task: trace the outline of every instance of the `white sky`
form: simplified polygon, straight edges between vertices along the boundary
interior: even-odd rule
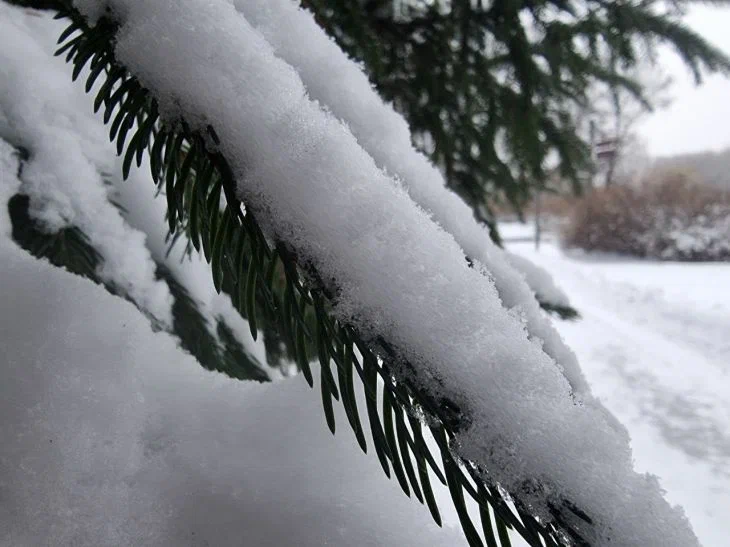
[[[663,155],[721,149],[730,147],[730,78],[714,75],[706,77],[701,87],[696,87],[692,75],[674,53],[668,49],[660,54],[660,63],[675,82],[670,91],[673,101],[669,108],[650,114],[638,130],[645,139],[650,155]],[[730,54],[730,8],[714,8],[706,6],[697,6],[692,9],[686,21],[692,28],[726,53]]]

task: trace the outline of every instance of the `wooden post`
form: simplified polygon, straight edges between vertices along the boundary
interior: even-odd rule
[[[541,193],[539,189],[535,195],[535,250],[539,251],[541,236]]]

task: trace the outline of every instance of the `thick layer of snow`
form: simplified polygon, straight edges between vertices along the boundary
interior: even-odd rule
[[[16,194],[22,183],[17,177],[19,165],[19,160],[16,150],[0,137],[0,202],[3,206],[0,215],[0,239],[10,238],[12,234],[12,223],[8,215],[5,211],[7,208],[7,204],[11,197]]]
[[[726,547],[730,533],[727,511],[730,506],[730,341],[730,264],[664,263],[601,255],[565,254],[548,242],[536,253],[531,244],[510,244],[511,249],[550,270],[580,308],[582,317],[581,321],[560,323],[559,330],[578,354],[594,392],[628,426],[637,467],[659,475],[670,502],[682,504],[703,547]],[[514,231],[509,225],[504,227],[507,232]]]
[[[0,136],[29,148],[33,155],[23,172],[23,183],[18,190],[32,195],[31,214],[54,230],[69,224],[76,226],[89,236],[91,243],[104,257],[103,277],[113,282],[139,306],[169,328],[171,324],[171,297],[164,282],[155,281],[155,263],[164,264],[197,303],[198,309],[207,321],[211,336],[217,338],[216,325],[222,319],[246,350],[260,363],[266,363],[263,339],[253,340],[247,323],[234,309],[228,297],[215,292],[209,268],[204,259],[195,253],[182,264],[180,258],[185,242],[183,237],[167,257],[166,199],[156,195],[156,189],[150,175],[147,157],[139,169],[133,166],[128,181],[122,181],[120,160],[113,145],[109,143],[103,121],[93,113],[93,95],[85,94],[82,84],[70,82],[69,67],[62,58],[53,58],[58,36],[67,22],[52,20],[49,14],[15,8],[2,3],[0,7],[0,93]],[[118,209],[110,203],[110,199],[122,208]],[[100,77],[95,88],[103,83]]]
[[[225,0],[110,0],[121,26],[116,47],[117,56],[157,95],[166,114],[183,113],[194,128],[213,123],[222,143],[221,150],[239,177],[239,192],[268,225],[268,230],[292,245],[303,259],[312,261],[324,279],[337,281],[339,292],[335,310],[341,319],[354,322],[367,336],[385,336],[401,354],[419,367],[419,381],[436,396],[446,396],[473,420],[458,436],[460,454],[484,464],[498,481],[519,492],[527,479],[543,481],[554,501],[565,497],[590,514],[596,524],[584,533],[593,544],[694,545],[695,539],[680,510],[668,507],[654,476],[634,474],[627,434],[596,400],[587,395],[582,405],[575,404],[565,375],[536,340],[530,341],[520,315],[506,312],[492,283],[483,273],[467,267],[462,248],[382,172],[345,126],[309,98],[295,70],[275,56],[271,47]],[[541,495],[528,498],[540,508]]]
[[[92,115],[89,99],[83,96],[83,89],[69,81],[68,69],[58,60],[53,62],[45,43],[62,24],[50,22],[48,17],[17,17],[18,10],[2,2],[0,11],[0,136],[17,146],[22,146],[30,152],[30,160],[24,165],[21,191],[30,196],[30,214],[51,231],[72,225],[81,229],[104,259],[99,275],[114,284],[160,322],[170,326],[172,300],[166,285],[155,278],[155,266],[146,247],[144,234],[127,226],[120,212],[108,200],[108,189],[99,172],[95,155],[108,141],[104,128]]]
[[[0,545],[10,547],[147,545],[152,546],[314,546],[329,545],[377,546],[386,545],[457,547],[466,544],[459,529],[437,529],[422,506],[404,496],[395,482],[385,480],[375,457],[363,455],[350,435],[332,436],[326,428],[317,397],[301,378],[272,384],[244,383],[207,371],[177,347],[175,339],[162,332],[152,333],[148,321],[130,303],[110,295],[91,282],[34,259],[1,236],[0,245],[0,357]],[[338,410],[337,419],[344,423],[345,415]]]
[[[565,294],[556,287],[549,274],[523,258],[512,256],[492,243],[488,230],[477,223],[470,208],[455,193],[448,190],[442,174],[425,156],[413,147],[409,128],[404,118],[382,100],[362,71],[316,23],[311,13],[298,7],[298,2],[291,0],[235,0],[234,5],[263,35],[274,49],[275,54],[295,68],[312,99],[319,101],[348,126],[363,149],[372,156],[378,166],[395,177],[391,181],[404,187],[415,202],[426,210],[459,244],[467,256],[485,266],[493,280],[504,305],[522,315],[531,337],[542,342],[545,352],[560,364],[577,395],[581,396],[587,387],[574,354],[564,344],[538,306],[534,293],[555,305],[568,306],[569,302]]]

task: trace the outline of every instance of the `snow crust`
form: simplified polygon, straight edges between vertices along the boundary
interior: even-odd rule
[[[514,256],[495,245],[486,229],[477,223],[470,208],[454,193],[447,189],[442,174],[425,156],[413,147],[409,128],[404,118],[382,100],[363,72],[316,23],[311,13],[298,7],[298,2],[290,0],[234,0],[235,6],[261,33],[272,46],[276,55],[296,69],[311,99],[319,101],[348,127],[362,148],[374,158],[376,165],[391,175],[390,182],[403,185],[414,201],[428,212],[456,240],[468,257],[484,266],[493,280],[503,304],[523,317],[530,337],[543,343],[544,350],[562,366],[574,392],[580,397],[588,388],[574,354],[566,346],[536,302],[534,293],[556,305],[569,306],[567,296],[557,288],[549,274],[522,257]]]
[[[508,259],[510,264],[523,276],[528,286],[534,291],[537,298],[545,302],[560,306],[572,306],[565,292],[556,283],[554,279],[548,271],[538,266],[532,261],[514,253],[506,252],[505,255]],[[552,351],[551,355],[561,362],[561,350],[552,350],[546,345],[546,351]],[[575,356],[565,357],[563,354],[562,359],[575,360]],[[549,330],[551,325],[546,327],[542,327],[542,331]],[[532,332],[539,332],[537,327],[532,327]],[[549,334],[551,340],[555,335]],[[545,318],[544,322],[549,323]]]
[[[90,22],[95,23],[106,11],[109,7],[108,3],[103,0],[75,0],[74,2],[79,9],[83,10]]]
[[[449,398],[472,420],[458,435],[456,449],[463,457],[483,463],[496,480],[541,510],[546,497],[557,503],[566,498],[594,518],[593,526],[581,526],[588,540],[597,545],[698,545],[681,509],[668,506],[655,477],[634,473],[627,434],[597,401],[586,394],[581,405],[575,402],[563,371],[528,333],[519,317],[506,311],[490,278],[467,266],[462,248],[423,211],[366,153],[346,126],[309,98],[296,70],[275,56],[271,45],[225,0],[111,0],[121,24],[116,55],[156,94],[168,112],[181,112],[195,128],[213,124],[221,140],[221,151],[237,173],[241,197],[267,222],[269,231],[292,245],[303,259],[313,262],[325,280],[334,280],[339,293],[334,312],[343,320],[354,322],[367,337],[385,336],[401,355],[417,366],[417,380],[435,396]],[[537,493],[527,482],[539,480],[547,491]],[[576,525],[581,524],[567,512],[563,516]]]

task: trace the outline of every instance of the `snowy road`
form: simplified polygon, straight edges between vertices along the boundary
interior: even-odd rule
[[[730,401],[730,264],[693,264],[661,263],[563,253],[555,244],[545,243],[537,253],[529,243],[512,243],[509,248],[549,270],[559,286],[567,292],[583,317],[579,322],[556,322],[560,332],[575,352],[595,393],[630,430],[637,469],[658,475],[670,501],[683,506],[704,547],[727,547],[730,534]]]

